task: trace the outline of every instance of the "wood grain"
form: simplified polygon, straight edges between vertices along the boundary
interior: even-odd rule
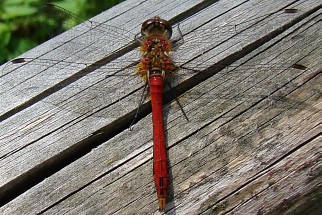
[[[138,49],[133,39],[145,19],[158,15],[174,24],[174,40],[179,38],[176,26],[179,21],[184,41],[172,54],[175,61],[183,69],[170,81],[191,122],[186,121],[169,91],[165,95],[165,122],[171,180],[166,214],[300,214],[304,211],[318,212],[320,199],[321,109],[321,47],[319,29],[319,1],[167,1],[133,1],[129,0],[93,18],[96,22],[106,22],[97,28],[81,25],[26,53],[24,57],[38,57],[33,62],[19,66],[6,65],[1,67],[1,114],[0,118],[1,174],[0,194],[1,214],[81,214],[159,214],[152,174],[152,129],[149,102],[144,102],[139,120],[130,132],[128,127],[133,119],[144,82],[134,75],[132,62],[139,59]],[[115,33],[116,29],[116,25],[126,38],[100,33],[104,27]],[[282,13],[284,8],[297,8],[299,12],[292,14]],[[291,68],[295,63],[306,66],[306,70]],[[192,72],[188,67],[201,72]]]

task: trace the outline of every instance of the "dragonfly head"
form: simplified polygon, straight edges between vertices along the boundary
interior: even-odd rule
[[[141,29],[141,35],[145,37],[153,33],[160,34],[161,34],[167,38],[168,39],[170,39],[172,34],[172,28],[169,22],[157,16],[154,17],[154,18],[146,20],[147,21],[143,22]]]

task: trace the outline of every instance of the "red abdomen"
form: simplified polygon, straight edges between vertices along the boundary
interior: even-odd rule
[[[149,80],[152,108],[153,132],[153,143],[154,141],[153,150],[153,166],[154,180],[160,205],[160,210],[164,209],[166,205],[166,191],[168,182],[168,178],[167,157],[165,140],[163,122],[162,103],[163,81],[163,76],[151,76]]]

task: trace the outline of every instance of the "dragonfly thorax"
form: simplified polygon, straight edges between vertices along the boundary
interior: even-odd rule
[[[142,41],[141,46],[142,58],[140,62],[137,66],[137,74],[145,79],[147,79],[152,76],[158,76],[166,77],[170,75],[177,70],[177,67],[175,66],[170,58],[169,53],[171,50],[171,44],[169,40],[161,34],[153,33],[146,36],[146,38]]]

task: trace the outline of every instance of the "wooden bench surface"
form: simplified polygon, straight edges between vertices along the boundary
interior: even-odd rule
[[[98,23],[80,25],[23,54],[24,58],[36,58],[22,64],[7,64],[0,67],[1,96],[0,131],[0,174],[0,214],[160,214],[152,174],[152,133],[151,108],[148,99],[142,106],[136,123],[128,129],[135,115],[144,83],[135,73],[132,63],[140,58],[139,48],[134,39],[143,21],[157,15],[170,21],[174,26],[174,39],[179,38],[178,23],[183,36],[173,54],[174,61],[183,68],[191,68],[195,71],[183,69],[170,81],[189,119],[187,123],[171,92],[165,92],[164,117],[169,161],[170,185],[166,214],[300,214],[304,211],[313,213],[319,210],[321,171],[321,80],[320,4],[318,0],[282,1],[237,0],[217,1],[140,1],[128,0],[91,19]]]

